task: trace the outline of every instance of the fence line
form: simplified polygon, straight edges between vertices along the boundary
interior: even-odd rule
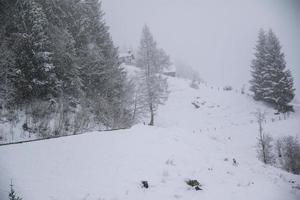
[[[68,135],[58,136],[49,136],[49,137],[33,139],[29,140],[25,140],[13,142],[6,143],[0,144],[0,146],[6,146],[10,145],[26,143],[35,142],[39,141],[52,139],[64,137],[75,136],[79,135],[86,134],[86,131],[85,133],[77,134]],[[107,132],[119,130],[124,130],[129,128],[119,128],[117,129],[101,130],[95,130],[98,132]]]

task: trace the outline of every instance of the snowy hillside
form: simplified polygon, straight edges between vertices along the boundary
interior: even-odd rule
[[[300,110],[296,107],[296,112],[283,121],[283,116],[275,115],[273,110],[260,103],[253,101],[251,97],[236,91],[224,91],[218,87],[201,85],[198,90],[190,88],[188,81],[169,77],[170,93],[165,105],[160,107],[156,121],[156,126],[136,125],[130,129],[110,132],[94,132],[75,136],[9,146],[0,146],[0,199],[7,199],[9,188],[10,180],[13,179],[16,191],[26,200],[135,200],[142,199],[157,200],[178,199],[187,200],[198,199],[209,200],[213,199],[234,200],[295,200],[300,199],[300,190],[296,188],[300,183],[300,176],[288,173],[278,168],[265,165],[256,158],[256,147],[258,132],[258,128],[253,115],[257,108],[268,111],[267,121],[263,128],[275,138],[284,135],[300,136]],[[185,183],[188,179],[196,179],[200,182],[202,190],[196,191]],[[148,181],[149,189],[141,188],[141,181]],[[232,163],[234,158],[238,164]]]

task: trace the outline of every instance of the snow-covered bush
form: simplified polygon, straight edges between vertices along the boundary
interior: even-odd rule
[[[262,135],[261,133],[258,139],[257,148],[257,155],[259,159],[260,160],[266,164],[274,164],[275,162],[275,157],[273,151],[273,147],[272,143],[273,139],[270,135],[266,134],[263,133]]]
[[[198,81],[194,80],[192,80],[191,84],[190,82],[190,87],[194,89],[199,89],[199,85]]]
[[[300,144],[297,139],[296,137],[290,136],[286,136],[281,138],[280,138],[277,140],[276,147],[278,154],[278,159],[280,164],[282,168],[288,171],[296,174],[300,174]]]
[[[273,147],[271,143],[272,143],[273,139],[271,136],[263,132],[263,125],[262,125],[265,120],[266,113],[261,111],[262,110],[258,110],[254,113],[259,127],[259,133],[257,147],[257,153],[258,159],[265,163],[266,164],[272,164],[275,162],[275,158],[273,152]]]

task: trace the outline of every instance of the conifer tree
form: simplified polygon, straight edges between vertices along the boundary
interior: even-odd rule
[[[49,24],[41,6],[41,5],[32,0],[26,1],[17,1],[7,10],[12,10],[13,15],[9,16],[11,19],[4,25],[5,37],[9,42],[10,48],[16,56],[14,60],[15,64],[16,78],[14,82],[14,85],[17,91],[16,99],[18,103],[30,102],[34,98],[43,98],[56,95],[58,81],[55,74],[52,59],[53,50],[52,49],[48,30]]]
[[[263,101],[271,104],[276,109],[280,112],[287,112],[293,110],[292,106],[288,105],[294,98],[294,90],[293,78],[290,71],[286,69],[286,65],[284,53],[282,52],[280,43],[278,39],[271,29],[267,34],[261,29],[259,33],[258,41],[256,46],[255,59],[252,60],[252,68],[251,75],[252,73],[251,85],[250,89],[254,94],[254,99]]]
[[[22,200],[22,198],[18,197],[16,194],[14,188],[13,190],[13,185],[11,182],[10,187],[10,192],[8,196],[9,196],[9,200]]]
[[[58,91],[58,80],[54,70],[56,68],[53,64],[52,58],[53,54],[53,49],[51,41],[50,41],[48,29],[49,29],[49,23],[43,10],[40,4],[39,4],[34,1],[29,1],[28,18],[29,22],[29,26],[32,44],[33,57],[33,61],[34,65],[32,71],[32,79],[31,81],[33,86],[32,91],[34,93],[33,96],[36,97],[56,96]]]
[[[254,94],[254,99],[257,100],[263,100],[263,91],[264,79],[266,62],[266,35],[264,30],[260,29],[258,37],[258,40],[255,49],[256,51],[254,55],[255,57],[252,61],[252,66],[251,64],[252,72],[251,70],[252,78],[250,81],[251,85],[250,89]]]
[[[144,99],[149,111],[150,115],[150,120],[149,125],[154,125],[154,116],[159,104],[163,104],[166,99],[168,94],[167,85],[167,80],[162,75],[163,70],[170,65],[169,57],[165,53],[162,49],[158,49],[155,41],[148,27],[145,25],[143,29],[139,48],[137,58],[137,65],[141,70],[140,77],[141,81],[140,90],[143,95],[139,95]]]
[[[0,102],[2,106],[12,105],[25,107],[27,113],[32,113],[32,102],[42,103],[51,106],[51,110],[47,108],[38,109],[37,112],[43,112],[46,119],[52,117],[53,112],[59,111],[64,114],[76,115],[76,111],[83,110],[96,119],[96,123],[111,128],[126,127],[130,125],[132,120],[130,103],[133,95],[129,96],[132,85],[128,82],[124,69],[118,64],[118,50],[114,45],[104,20],[100,0],[84,0],[80,1],[68,0],[27,0],[23,1],[11,0],[2,0],[0,6],[0,43],[1,47],[0,64]]]
[[[119,122],[125,120],[124,118],[120,121],[120,117],[125,117],[119,113],[123,113],[126,109],[120,100],[123,98],[124,92],[124,87],[126,87],[126,74],[120,66],[118,62],[118,53],[117,49],[114,45],[103,18],[103,13],[101,10],[101,5],[98,0],[87,0],[82,2],[79,8],[81,10],[82,14],[78,20],[83,22],[83,26],[79,28],[78,33],[75,37],[77,53],[80,58],[81,73],[84,85],[84,89],[91,105],[96,114],[96,119],[104,124],[106,127],[115,128],[122,126]]]
[[[280,112],[286,112],[290,109],[288,105],[294,97],[293,79],[289,70],[286,69],[286,65],[284,53],[281,51],[281,47],[280,43],[278,39],[272,30],[269,30],[267,38],[266,49],[267,54],[266,57],[266,75],[264,78],[265,85],[263,87],[263,92],[264,100],[274,105],[275,108]]]
[[[7,45],[7,41],[3,40],[5,41],[1,41],[0,50],[0,64],[1,68],[0,73],[0,108],[3,109],[12,109],[15,102],[16,91],[13,83],[16,81],[16,72],[14,67],[15,61],[15,56],[13,52],[11,51]]]

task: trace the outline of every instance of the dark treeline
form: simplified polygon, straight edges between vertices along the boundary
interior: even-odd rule
[[[103,18],[103,13],[101,9],[101,5],[98,0],[0,0],[0,91],[1,121],[20,121],[20,113],[24,113],[24,122],[23,127],[24,131],[35,132],[46,135],[53,134],[60,134],[77,133],[94,123],[108,128],[128,127],[132,122],[131,102],[130,93],[132,89],[131,85],[126,78],[126,74],[118,62],[118,50],[114,45]]]

